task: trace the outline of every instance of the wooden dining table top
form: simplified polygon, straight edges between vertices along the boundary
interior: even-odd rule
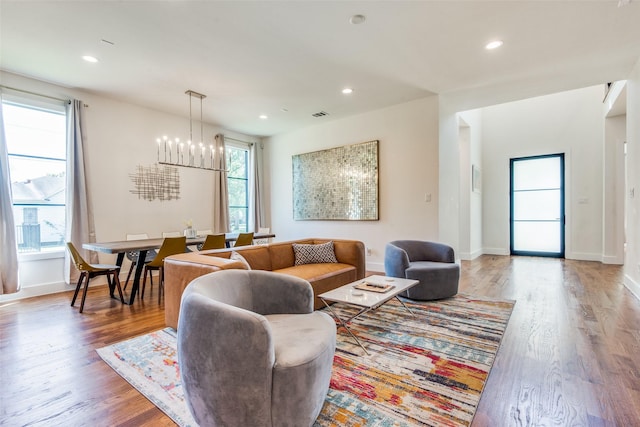
[[[164,238],[148,238],[150,239],[129,240],[106,242],[84,243],[81,245],[85,249],[103,253],[114,254],[132,251],[138,251],[156,249],[162,245]],[[186,238],[186,245],[196,245],[202,243],[206,240],[206,235],[190,238]],[[254,233],[254,239],[263,239],[276,237],[274,233]],[[226,242],[236,241],[239,233],[226,233],[225,238]]]

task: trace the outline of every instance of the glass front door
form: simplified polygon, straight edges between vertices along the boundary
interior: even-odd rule
[[[511,254],[556,257],[564,257],[564,216],[564,154],[554,154],[550,155],[511,159]]]

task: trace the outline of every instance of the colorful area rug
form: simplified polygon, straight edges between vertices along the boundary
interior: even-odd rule
[[[324,407],[316,422],[315,426],[465,426],[470,425],[515,303],[458,295],[450,299],[431,302],[406,302],[413,316],[395,300],[354,320],[349,327],[368,350],[368,356],[343,329],[338,329],[338,339],[330,388]],[[175,331],[169,328],[98,349],[98,353],[110,366],[180,426],[197,426],[186,405],[180,381]],[[333,306],[343,319],[355,311],[351,308],[338,304]]]

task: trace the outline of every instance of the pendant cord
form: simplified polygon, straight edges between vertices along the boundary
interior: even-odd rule
[[[192,95],[190,92],[189,97],[189,110],[190,128],[190,142],[193,142],[192,131]]]

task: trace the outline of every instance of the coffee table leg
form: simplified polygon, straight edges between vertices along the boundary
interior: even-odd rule
[[[347,331],[356,342],[364,351],[368,356],[369,354],[366,349],[352,332],[349,328],[347,324],[335,313],[331,307],[324,299],[320,298],[327,307],[333,316]],[[348,322],[352,320],[369,309],[362,309],[360,312],[353,316],[346,321]]]
[[[404,303],[398,296],[394,297],[399,301],[406,310],[413,316],[415,316],[415,315]]]

